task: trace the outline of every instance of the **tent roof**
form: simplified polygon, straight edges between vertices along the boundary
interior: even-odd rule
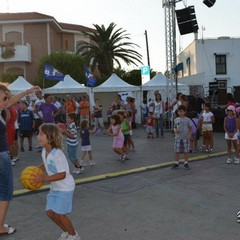
[[[13,94],[21,93],[19,92],[25,91],[25,90],[30,88],[34,86],[31,84],[25,79],[21,76],[18,76],[18,77],[14,82],[9,85],[8,84],[9,91],[10,89]]]
[[[170,82],[169,79],[160,72],[156,74],[151,80],[146,83],[142,85],[142,89],[145,90],[158,90],[155,88],[159,87],[166,88],[168,83],[170,86]],[[186,87],[188,88],[188,86],[184,84],[178,83],[178,86],[183,88]],[[175,83],[172,84],[175,85]]]
[[[88,88],[82,85],[76,81],[69,75],[65,75],[64,80],[62,81],[60,81],[55,85],[51,87],[44,89],[44,93],[73,93],[88,92]]]
[[[168,79],[161,73],[157,73],[152,79],[144,84],[143,87],[150,86],[156,87],[157,86],[165,86],[167,85],[167,81]]]
[[[105,81],[105,82],[98,86],[94,88],[93,89],[94,92],[106,92],[110,91],[114,92],[121,91],[136,91],[140,89],[140,87],[129,84],[124,81],[114,73]]]

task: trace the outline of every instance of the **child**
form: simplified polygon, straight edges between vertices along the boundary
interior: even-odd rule
[[[193,111],[189,113],[189,117],[191,121],[192,127],[192,133],[190,141],[190,149],[189,153],[196,152],[198,151],[198,141],[200,136],[199,135],[200,132],[199,127],[199,121],[197,112],[195,112]]]
[[[188,157],[189,153],[189,139],[191,138],[192,130],[191,120],[190,119],[186,117],[186,108],[184,105],[180,105],[177,110],[178,116],[174,121],[174,126],[175,140],[174,144],[175,158],[175,162],[173,166],[172,165],[172,169],[175,169],[179,167],[179,163],[180,153],[183,152],[184,156],[184,168],[189,169]]]
[[[147,127],[146,130],[147,134],[147,138],[149,138],[153,139],[154,127],[154,122],[155,118],[153,116],[153,112],[150,112],[149,111],[148,116],[146,119],[146,123]]]
[[[237,107],[236,110],[236,115],[238,123],[238,143],[237,141],[238,145],[238,150],[240,146],[240,107]]]
[[[231,154],[231,152],[232,144],[235,150],[235,157],[234,162],[235,164],[239,164],[239,151],[237,142],[238,138],[237,139],[238,133],[238,128],[239,128],[238,124],[238,120],[236,116],[235,115],[235,108],[233,105],[229,105],[226,110],[227,114],[227,115],[224,119],[224,124],[225,138],[227,142],[227,147],[228,155],[227,162],[225,163],[229,164],[232,163]]]
[[[87,165],[84,161],[84,159],[87,151],[89,158],[89,162],[91,166],[95,165],[96,164],[94,160],[93,162],[92,155],[92,149],[91,147],[89,134],[91,131],[90,132],[89,127],[88,120],[85,119],[81,121],[80,126],[80,136],[82,140],[81,142],[82,150],[80,164],[82,166],[87,166]]]
[[[77,133],[77,129],[76,125],[77,115],[74,113],[70,113],[66,115],[67,129],[60,129],[61,132],[67,136],[67,148],[68,156],[71,161],[75,167],[75,168],[72,173],[76,174],[80,174],[82,173],[84,169],[83,166],[81,166],[79,161],[77,157],[78,142]]]
[[[21,110],[18,115],[19,128],[20,134],[20,151],[23,152],[24,150],[23,143],[24,145],[24,139],[25,137],[28,138],[28,142],[29,146],[28,150],[31,151],[32,151],[32,132],[34,128],[34,116],[32,111],[28,109],[28,107],[27,102],[22,102],[21,105]]]
[[[122,162],[126,160],[127,157],[123,151],[124,138],[123,134],[121,130],[121,121],[119,115],[112,115],[110,118],[110,122],[111,124],[108,129],[107,132],[107,134],[113,136],[113,146],[112,144],[113,151],[121,156],[120,160],[122,161]]]
[[[132,130],[131,124],[130,123],[127,117],[127,113],[126,113],[123,111],[119,111],[118,114],[120,118],[121,124],[121,130],[124,136],[123,151],[125,153],[126,157],[127,158],[122,161],[129,159],[128,158],[128,144],[130,136],[130,130]]]
[[[59,129],[55,124],[49,123],[42,124],[39,129],[39,133],[37,137],[40,146],[43,147],[42,154],[43,163],[39,166],[41,169],[46,171],[47,175],[42,176],[37,174],[32,181],[37,183],[40,182],[51,182],[51,188],[47,197],[46,212],[47,216],[60,227],[63,231],[59,239],[72,240],[80,240],[80,237],[74,228],[71,221],[67,216],[72,210],[72,200],[75,187],[75,183],[73,178],[69,171],[69,167],[68,162],[62,150],[62,138],[61,133]]]
[[[203,144],[204,144],[203,148],[205,148],[207,153],[212,152],[213,152],[213,147],[212,149],[213,143],[213,125],[212,125],[215,121],[214,115],[213,114],[210,110],[210,102],[209,104],[208,102],[204,104],[204,110],[201,116],[200,122],[201,124],[203,136]]]

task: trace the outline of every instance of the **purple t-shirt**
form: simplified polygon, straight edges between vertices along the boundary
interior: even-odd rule
[[[58,111],[58,109],[54,104],[50,103],[43,103],[39,106],[38,111],[41,111],[43,115],[43,122],[46,123],[55,123],[54,117],[54,113]]]
[[[236,128],[236,124],[237,122],[236,117],[232,118],[229,118],[227,115],[226,120],[226,128],[228,132],[233,133]]]

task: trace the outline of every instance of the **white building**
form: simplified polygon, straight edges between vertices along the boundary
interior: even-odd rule
[[[237,101],[240,102],[240,38],[220,37],[216,39],[196,39],[178,55],[178,63],[183,62],[183,70],[178,73],[178,79],[179,83],[186,83],[190,88],[190,95],[197,91],[201,93],[205,96],[210,96],[218,105],[225,104],[226,98],[226,93],[230,92],[233,93]]]

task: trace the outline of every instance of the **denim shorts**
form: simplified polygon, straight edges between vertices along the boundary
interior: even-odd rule
[[[12,199],[13,195],[13,175],[12,171],[11,160],[7,152],[6,151],[4,152],[0,152],[0,201],[9,201]]]
[[[48,194],[47,196],[47,200],[46,211],[51,210],[56,213],[64,215],[72,212],[72,203],[73,195],[74,191],[55,191],[51,189]]]
[[[77,153],[78,145],[74,146],[68,145],[67,148],[68,156],[70,160],[73,164],[76,164],[77,160],[78,162]]]

